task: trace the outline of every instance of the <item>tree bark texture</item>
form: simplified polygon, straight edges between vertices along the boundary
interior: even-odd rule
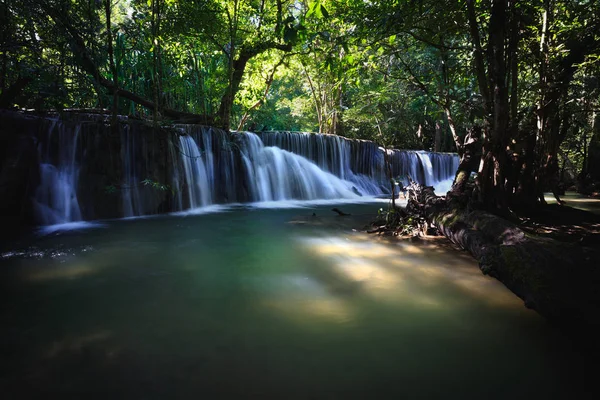
[[[600,256],[600,250],[571,243],[569,244],[527,234],[516,225],[495,215],[479,210],[471,210],[458,202],[436,196],[431,188],[420,186],[420,190],[410,189],[407,209],[424,217],[451,241],[471,254],[478,262],[483,273],[494,277],[500,281],[524,301],[526,306],[535,310],[553,323],[600,328],[600,270],[595,262]]]

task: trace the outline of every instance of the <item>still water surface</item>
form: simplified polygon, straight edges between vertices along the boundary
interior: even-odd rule
[[[0,252],[0,304],[1,332],[0,390],[3,399],[47,397],[158,399],[174,398],[389,399],[439,398],[482,399],[583,398],[582,361],[573,346],[494,279],[483,276],[470,256],[449,247],[442,239],[411,243],[389,240],[354,231],[375,214],[379,204],[345,205],[339,207],[354,215],[350,218],[336,217],[327,206],[276,210],[236,207],[209,214],[112,221],[89,229],[38,236],[4,244]]]

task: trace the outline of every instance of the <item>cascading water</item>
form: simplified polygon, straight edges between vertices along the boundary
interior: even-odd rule
[[[241,195],[237,172],[241,167],[236,159],[235,150],[235,144],[231,141],[231,137],[224,131],[208,127],[189,125],[178,125],[177,128],[181,130],[182,135],[178,138],[177,153],[176,157],[179,161],[174,172],[178,176],[178,168],[184,172],[179,172],[181,183],[188,188],[195,186],[196,199],[201,200],[193,202],[180,201],[180,209],[193,208],[210,204],[235,202],[244,200]],[[199,187],[194,181],[196,173],[200,174],[199,178],[203,180]],[[187,196],[191,201],[194,197]]]
[[[353,142],[339,136],[298,132],[262,132],[260,137],[265,146],[271,146],[283,149],[312,161],[320,168],[342,179],[353,183],[359,193],[372,196],[382,194],[381,188],[372,166],[380,161],[377,157],[363,157],[369,152],[358,152],[353,149]],[[371,142],[357,142],[367,144],[374,144]],[[381,170],[381,166],[375,168]]]
[[[122,190],[122,197],[123,217],[129,217],[138,216],[143,214],[142,199],[142,194],[140,193],[139,186],[140,179],[137,175],[136,167],[136,153],[134,150],[139,144],[135,135],[131,134],[127,125],[123,134],[123,144],[121,148],[121,155],[123,167],[124,183]]]
[[[38,217],[42,225],[62,224],[82,220],[81,212],[77,196],[77,185],[79,174],[79,166],[77,160],[77,149],[81,126],[77,125],[73,133],[66,129],[60,121],[53,120],[50,126],[47,137],[40,145],[40,183],[36,191],[34,203]]]
[[[182,162],[187,190],[183,190],[187,193],[189,208],[196,208],[208,205],[212,203],[212,192],[209,177],[213,177],[212,170],[210,175],[207,173],[205,164],[199,149],[194,139],[189,136],[179,136],[180,146],[180,154]],[[212,162],[209,164],[212,166]]]
[[[390,161],[393,178],[402,180],[406,185],[409,176],[418,182],[443,188],[447,186],[445,181],[452,179],[457,168],[459,159],[455,154],[430,153],[423,151],[412,151],[379,148],[374,142],[347,139],[339,136],[322,134],[287,132],[263,132],[259,134],[266,146],[275,146],[300,155],[314,162],[321,168],[343,179],[353,182],[359,192],[368,195],[377,195],[383,192],[389,193],[388,176],[385,165],[385,153]]]
[[[424,176],[424,180],[422,183],[429,186],[434,184],[434,180],[433,169],[430,157],[427,153],[419,151],[416,154],[420,161],[421,165],[423,168]]]
[[[275,201],[296,199],[303,200],[353,198],[359,197],[353,192],[351,183],[343,180],[330,173],[324,171],[315,164],[303,157],[275,147],[265,147],[259,137],[252,133],[244,133],[245,148],[241,151],[247,175],[247,180],[251,188],[252,201]]]
[[[433,173],[434,173],[436,181],[441,181],[453,178],[458,168],[460,161],[459,157],[455,154],[447,153],[428,153],[431,160]]]
[[[435,186],[439,193],[454,175],[458,165],[458,157],[454,154],[432,153],[420,151],[385,150],[373,142],[349,139],[331,135],[286,132],[230,133],[214,128],[191,125],[178,125],[169,131],[139,122],[122,119],[117,131],[107,123],[103,116],[82,116],[64,120],[39,118],[34,122],[23,122],[38,142],[39,178],[31,177],[34,189],[30,193],[39,223],[46,225],[106,218],[138,216],[191,209],[222,203],[266,202],[288,200],[356,199],[360,196],[375,196],[390,192],[386,159],[390,162],[392,177],[406,181],[408,176],[419,182]],[[11,125],[18,126],[21,116],[11,116]]]

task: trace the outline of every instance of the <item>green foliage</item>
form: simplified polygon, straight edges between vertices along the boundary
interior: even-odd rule
[[[173,195],[176,191],[168,185],[155,181],[149,178],[146,178],[140,182],[140,185],[164,192],[169,192]],[[129,188],[128,185],[120,185],[112,184],[105,186],[104,190],[106,194],[116,194],[121,190],[125,190]]]
[[[290,0],[127,0],[109,2],[111,23],[107,30],[105,0],[0,0],[0,106],[39,109],[115,107],[120,114],[150,115],[152,111],[120,96],[116,105],[111,92],[98,83],[90,73],[75,42],[78,35],[100,75],[122,89],[167,108],[185,112],[216,116],[231,93],[231,127],[255,130],[270,129],[315,131],[376,140],[388,147],[455,151],[470,126],[486,121],[482,91],[477,78],[472,34],[463,1],[435,0],[376,2],[349,0],[317,0],[298,3]],[[514,141],[510,150],[521,154],[528,133],[536,130],[544,95],[567,81],[557,114],[570,116],[561,147],[561,161],[571,169],[582,169],[593,128],[593,113],[600,109],[597,77],[600,73],[599,21],[592,9],[600,9],[599,1],[578,2],[562,1],[551,2],[527,1],[515,3],[514,18],[518,28],[516,51],[518,74],[515,87],[517,96]],[[484,54],[489,44],[490,2],[474,1]],[[239,82],[234,79],[236,64],[244,52],[251,54],[241,71]],[[545,47],[540,47],[544,14],[548,21]],[[109,37],[113,48],[116,76],[110,66]]]
[[[118,190],[116,186],[114,185],[109,185],[105,187],[105,193],[108,194],[114,194],[118,192]]]
[[[162,191],[169,191],[170,189],[169,185],[162,184],[156,181],[147,178],[142,181],[141,180],[141,184],[145,186],[149,186],[157,190]]]

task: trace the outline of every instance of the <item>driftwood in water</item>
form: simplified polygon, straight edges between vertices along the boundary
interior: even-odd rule
[[[346,213],[342,211],[337,208],[333,208],[332,211],[337,213],[340,216],[349,216],[352,214]]]
[[[376,233],[385,233],[388,229],[389,228],[385,225],[380,225],[382,226],[375,226],[374,228],[367,230],[367,233],[371,233],[369,234]]]
[[[479,210],[472,210],[459,198],[445,198],[436,196],[431,189],[412,182],[408,190],[407,211],[425,218],[437,227],[439,231],[456,244],[470,253],[478,262],[483,273],[495,277],[522,299],[527,307],[534,309],[549,320],[563,324],[600,328],[600,269],[597,265],[600,253],[597,249],[562,242],[525,233],[516,224],[495,215]]]

